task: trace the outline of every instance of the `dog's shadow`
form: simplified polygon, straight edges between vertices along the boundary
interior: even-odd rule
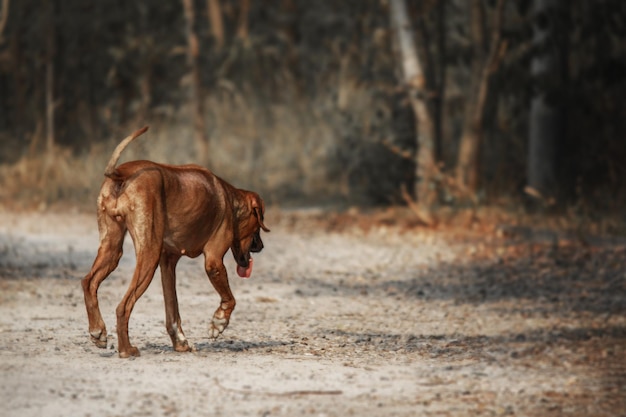
[[[275,340],[276,341],[266,341],[260,342],[256,341],[234,340],[210,340],[208,341],[192,342],[194,347],[193,352],[200,353],[240,352],[251,351],[270,351],[275,348],[284,347],[293,343]],[[175,353],[171,345],[172,344],[148,343],[139,350],[148,354]]]

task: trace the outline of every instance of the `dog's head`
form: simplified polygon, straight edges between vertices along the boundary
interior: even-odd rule
[[[243,195],[243,200],[241,205],[237,211],[236,218],[235,231],[231,250],[237,264],[237,274],[244,278],[249,278],[251,273],[253,261],[250,253],[259,253],[264,247],[260,234],[261,229],[266,232],[271,231],[264,225],[264,217],[265,207],[263,201],[258,194],[248,191],[242,191]]]

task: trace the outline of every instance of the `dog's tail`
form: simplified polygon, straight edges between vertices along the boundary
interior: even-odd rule
[[[119,143],[113,152],[104,172],[105,177],[113,177],[115,172],[116,166],[121,154],[128,144],[136,138],[144,133],[148,130],[148,125],[142,128],[133,132],[130,136],[126,137],[123,141]]]

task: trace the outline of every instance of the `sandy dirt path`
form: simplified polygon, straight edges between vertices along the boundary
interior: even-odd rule
[[[197,351],[185,354],[173,352],[166,332],[159,273],[136,306],[130,321],[130,339],[141,350],[141,357],[127,360],[117,358],[114,311],[128,284],[134,265],[132,242],[128,237],[121,265],[100,288],[100,304],[110,335],[108,349],[97,349],[89,340],[80,280],[92,263],[98,242],[95,220],[91,214],[19,213],[0,211],[0,416],[298,416],[405,416],[426,415],[625,416],[626,410],[626,268],[617,255],[624,247],[599,249],[581,260],[567,253],[543,260],[532,249],[507,258],[511,245],[506,239],[496,242],[495,256],[480,256],[484,243],[444,233],[409,231],[387,226],[334,231],[319,227],[323,222],[271,212],[267,219],[272,232],[264,236],[265,250],[256,257],[251,280],[237,278],[231,255],[226,254],[231,284],[238,303],[227,330],[216,342],[208,338],[208,322],[219,301],[198,259],[181,261],[178,268],[178,292],[184,331]],[[580,273],[589,270],[594,279],[589,283]]]

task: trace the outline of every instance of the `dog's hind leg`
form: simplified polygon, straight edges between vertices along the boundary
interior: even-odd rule
[[[159,261],[159,249],[155,250],[149,250],[137,251],[137,263],[135,271],[127,292],[116,309],[117,321],[118,347],[119,357],[124,358],[132,356],[140,356],[138,349],[130,344],[128,329],[129,318],[136,302],[143,294],[150,284]]]
[[[118,347],[119,357],[124,358],[132,356],[139,356],[139,350],[130,344],[128,330],[129,319],[136,302],[144,293],[152,280],[155,271],[159,261],[160,253],[160,247],[144,247],[136,251],[137,262],[134,274],[127,291],[116,309],[117,321]],[[149,240],[153,245],[158,246],[158,240]]]
[[[176,278],[175,271],[176,265],[181,255],[162,253],[160,261],[160,266],[166,314],[166,329],[171,338],[174,350],[181,352],[193,351],[185,336],[182,329],[176,290]]]
[[[152,280],[160,259],[163,241],[165,219],[164,214],[163,203],[157,195],[133,189],[127,190],[127,194],[134,196],[132,201],[125,202],[125,207],[129,207],[125,215],[125,221],[134,243],[136,256],[136,267],[127,291],[116,309],[118,342],[118,350],[120,358],[126,358],[132,356],[139,356],[139,350],[130,344],[128,330],[129,319],[136,302],[144,293]]]
[[[90,271],[81,282],[84,293],[84,299],[89,322],[89,332],[92,340],[99,348],[106,348],[107,344],[107,334],[106,327],[99,308],[97,293],[100,285],[117,266],[122,255],[122,249],[126,228],[124,224],[107,215],[104,211],[100,210],[98,214],[98,221],[100,233],[100,244],[96,258]]]

